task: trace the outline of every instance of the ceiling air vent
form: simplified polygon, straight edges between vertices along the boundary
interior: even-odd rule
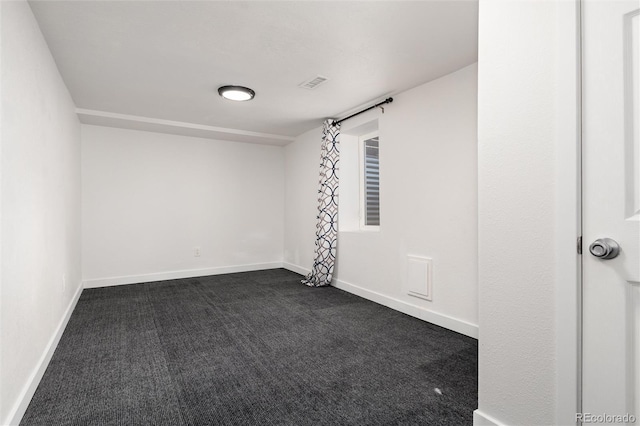
[[[327,78],[319,75],[315,77],[304,82],[300,84],[299,83],[299,87],[307,89],[315,89],[319,86],[324,83],[329,79]]]

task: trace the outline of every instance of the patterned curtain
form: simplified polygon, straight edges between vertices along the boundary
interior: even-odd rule
[[[339,158],[339,146],[340,124],[334,124],[334,120],[328,119],[324,121],[321,153],[320,176],[318,195],[318,210],[316,230],[315,253],[314,263],[311,272],[301,283],[314,287],[326,286],[331,284],[335,261],[337,242],[338,210]]]

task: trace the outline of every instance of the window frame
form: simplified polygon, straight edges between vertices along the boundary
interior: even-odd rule
[[[359,226],[361,231],[371,231],[375,232],[380,230],[380,225],[366,225],[366,212],[367,204],[366,206],[365,175],[365,141],[378,137],[378,150],[380,150],[380,142],[379,129],[371,132],[358,136],[359,168]],[[378,164],[378,176],[380,176],[380,164]],[[381,218],[379,212],[379,221],[381,224]],[[377,160],[380,161],[379,155]]]

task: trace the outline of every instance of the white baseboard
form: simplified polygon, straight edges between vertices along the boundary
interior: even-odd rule
[[[422,307],[388,296],[335,278],[332,282],[332,286],[388,307],[411,316],[443,327],[476,339],[478,338],[478,326],[468,322],[426,309]],[[287,262],[283,262],[283,267],[294,272],[304,275],[308,274],[310,270]]]
[[[505,424],[488,415],[478,409],[473,412],[473,426],[506,426]]]
[[[65,329],[72,313],[76,306],[82,292],[84,286],[80,285],[71,300],[53,335],[49,341],[35,368],[21,392],[16,403],[9,413],[6,423],[1,423],[5,425],[18,425],[22,419],[35,392],[46,370]]]
[[[177,279],[189,278],[214,275],[261,270],[268,269],[283,268],[283,262],[269,262],[265,263],[238,265],[198,269],[173,271],[147,274],[90,279],[84,281],[84,288],[93,288],[133,284],[159,281]]]
[[[282,267],[290,271],[295,272],[302,275],[306,275],[310,273],[310,270],[301,267],[297,265],[286,262],[283,262],[283,266]]]

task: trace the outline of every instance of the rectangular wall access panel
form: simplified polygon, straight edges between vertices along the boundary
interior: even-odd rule
[[[431,301],[432,299],[432,259],[424,257],[412,256],[408,256],[407,287],[407,291],[409,295]]]

